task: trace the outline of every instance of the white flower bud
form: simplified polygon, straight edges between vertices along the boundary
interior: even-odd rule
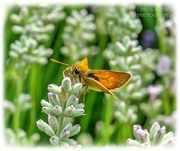
[[[78,134],[81,128],[80,125],[77,124],[75,125],[69,129],[70,135],[70,137],[75,135]]]
[[[58,145],[60,141],[59,137],[55,136],[51,136],[53,137],[50,137],[50,143],[55,146],[56,145]]]
[[[56,105],[53,107],[53,111],[55,115],[59,115],[62,114],[62,107],[58,105]]]
[[[69,77],[65,77],[62,81],[62,89],[66,92],[68,92],[70,90],[71,86],[71,81]]]
[[[48,115],[48,122],[51,127],[54,131],[55,132],[57,132],[59,129],[59,125],[58,121],[56,117],[51,115]]]

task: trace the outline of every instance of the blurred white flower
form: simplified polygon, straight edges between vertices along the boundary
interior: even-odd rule
[[[171,61],[169,57],[170,56],[164,55],[162,55],[159,59],[159,61],[157,65],[156,71],[159,76],[163,75],[169,72],[170,70],[171,65]]]
[[[151,85],[147,88],[148,94],[149,92],[150,99],[151,101],[155,101],[157,97],[157,95],[158,95],[162,92],[163,88],[163,86],[161,85]]]
[[[171,19],[173,18],[169,19],[166,21],[165,22],[165,27],[169,29],[170,33],[174,38],[175,34],[175,29],[173,19]]]

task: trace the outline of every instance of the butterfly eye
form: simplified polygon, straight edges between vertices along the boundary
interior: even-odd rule
[[[78,69],[76,67],[74,71],[75,74],[79,74],[80,73]]]

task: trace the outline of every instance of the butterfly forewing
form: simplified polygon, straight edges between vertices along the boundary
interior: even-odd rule
[[[124,86],[130,81],[131,77],[132,76],[128,73],[124,72],[118,72],[106,70],[91,70],[87,75],[87,77],[92,78],[97,81],[102,85],[109,90],[112,90],[123,87]]]
[[[88,60],[86,56],[82,61],[80,61],[73,65],[74,66],[75,66],[79,68],[81,72],[86,73],[84,72],[88,71]]]

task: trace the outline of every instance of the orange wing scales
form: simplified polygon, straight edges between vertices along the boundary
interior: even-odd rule
[[[101,84],[106,88],[109,90],[112,90],[123,87],[125,85],[130,81],[131,77],[132,76],[128,73],[124,72],[118,72],[106,70],[90,70],[88,74],[86,75],[90,78],[92,78],[97,81]]]
[[[88,60],[86,56],[82,61],[80,61],[73,65],[74,66],[76,66],[80,68],[81,69],[81,73],[82,72],[86,73],[84,72],[88,71]]]

